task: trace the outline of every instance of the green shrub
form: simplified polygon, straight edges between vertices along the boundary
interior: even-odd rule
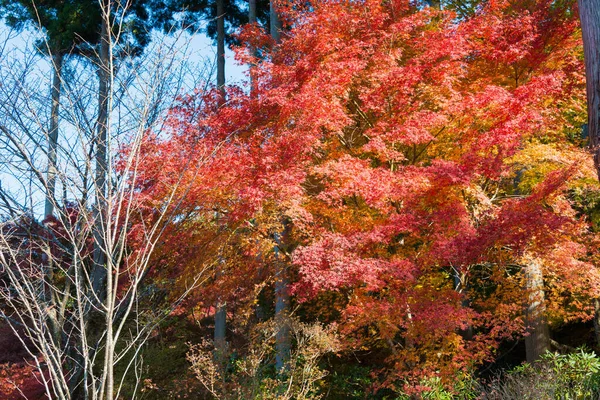
[[[492,400],[509,399],[539,400],[562,399],[568,400],[591,399],[600,399],[600,359],[595,353],[582,349],[570,354],[546,353],[539,362],[532,365],[526,363],[498,377],[491,382],[486,389],[483,398]]]
[[[419,383],[419,395],[414,395],[402,394],[395,400],[411,400],[415,399],[424,400],[454,400],[458,399],[465,400],[471,400],[478,399],[481,394],[481,387],[475,379],[469,375],[463,374],[454,379],[452,387],[445,385],[439,377],[432,377],[424,379]]]

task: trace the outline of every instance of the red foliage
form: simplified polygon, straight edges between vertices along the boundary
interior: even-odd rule
[[[258,64],[251,72],[256,88],[250,95],[231,87],[227,104],[219,109],[214,93],[185,99],[167,118],[168,131],[143,144],[144,162],[137,180],[137,200],[150,218],[171,190],[182,190],[175,222],[170,226],[162,255],[164,265],[186,276],[209,258],[212,243],[225,235],[236,245],[229,255],[236,265],[221,277],[221,289],[243,287],[248,293],[264,276],[273,243],[270,235],[279,230],[283,215],[293,224],[293,233],[285,247],[299,271],[293,291],[300,300],[343,288],[348,294],[340,322],[349,346],[359,347],[374,338],[390,349],[385,384],[433,373],[447,377],[490,358],[499,341],[523,334],[520,262],[526,251],[543,259],[549,283],[576,297],[597,295],[598,276],[594,267],[585,261],[587,227],[577,220],[564,190],[582,178],[590,158],[558,133],[564,120],[564,98],[583,99],[582,66],[577,59],[576,20],[570,6],[550,0],[517,2],[489,1],[469,20],[456,20],[452,13],[421,9],[407,0],[349,2],[321,0],[308,9],[287,7],[288,32],[266,60],[257,60],[242,49],[240,59]],[[550,170],[541,170],[533,180],[522,176],[547,161],[546,155],[532,150],[548,142],[561,148],[569,162],[553,161]],[[240,37],[255,46],[266,41],[252,26]],[[460,332],[469,327],[475,331],[473,340]],[[568,320],[570,311],[553,309]],[[207,252],[198,257],[199,242]],[[577,318],[585,318],[588,310],[579,311]]]

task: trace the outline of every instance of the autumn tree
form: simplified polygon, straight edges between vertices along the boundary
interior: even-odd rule
[[[289,39],[282,41],[279,51],[289,58],[264,67],[269,74],[261,110],[275,108],[278,119],[269,121],[270,140],[280,145],[274,151],[287,177],[284,181],[305,194],[294,201],[304,205],[294,211],[293,224],[297,232],[308,232],[295,239],[310,242],[293,253],[301,274],[295,293],[309,297],[324,291],[353,291],[346,309],[348,335],[366,326],[374,326],[380,341],[388,346],[397,367],[423,372],[446,364],[448,373],[470,366],[459,361],[462,349],[485,359],[491,355],[483,348],[531,328],[522,324],[526,298],[518,298],[525,286],[523,260],[554,242],[556,253],[545,253],[544,269],[561,276],[555,257],[565,257],[564,248],[581,245],[585,232],[565,207],[564,189],[554,184],[559,175],[549,173],[561,165],[543,162],[545,170],[533,167],[532,158],[527,161],[529,187],[519,182],[520,156],[539,157],[562,141],[569,164],[585,156],[554,132],[552,147],[539,144],[564,116],[562,109],[548,109],[549,99],[578,98],[571,93],[579,82],[581,66],[576,63],[576,26],[571,9],[548,2],[523,4],[517,13],[509,3],[491,3],[478,15],[455,26],[451,16],[432,20],[433,11],[417,9],[406,3],[369,4],[369,16],[355,7],[323,2],[298,18]],[[578,262],[580,250],[564,261],[583,274],[594,276],[594,270]],[[541,227],[561,223],[573,236],[551,236]],[[458,334],[467,326],[475,326],[476,338],[470,341]],[[423,361],[424,354],[441,354],[449,358]],[[485,275],[495,276],[494,285],[484,289]],[[463,277],[462,292],[456,293],[455,276]],[[557,211],[544,210],[543,203],[551,201]],[[573,291],[591,294],[585,287],[572,286]],[[488,303],[490,290],[498,303]],[[364,60],[365,54],[372,54],[372,62]],[[352,43],[338,48],[331,43]],[[390,53],[388,45],[393,42],[395,51]],[[542,225],[530,223],[535,216]]]
[[[525,338],[533,345],[532,358],[547,347],[546,322],[588,320],[591,315],[590,301],[598,292],[598,274],[589,261],[591,232],[574,210],[569,189],[594,186],[590,159],[572,134],[582,114],[583,88],[576,15],[571,4],[551,1],[525,2],[482,2],[475,12],[462,15],[402,0],[388,2],[368,1],[361,3],[332,1],[294,2],[282,12],[290,30],[281,36],[270,56],[258,62],[253,50],[272,40],[251,30],[242,31],[239,60],[254,65],[252,94],[228,87],[228,104],[218,105],[218,94],[188,99],[174,111],[171,135],[148,142],[148,185],[139,187],[139,198],[150,203],[162,197],[175,176],[182,173],[192,186],[176,231],[190,236],[211,228],[208,221],[217,209],[229,229],[238,233],[241,266],[222,280],[252,296],[259,279],[276,283],[283,262],[291,284],[291,301],[311,317],[338,323],[347,351],[367,348],[378,355],[379,386],[398,391],[434,374],[449,382],[492,358],[500,342]],[[221,147],[202,175],[187,173],[181,159],[192,160],[198,148],[207,153],[217,142]],[[174,257],[168,261],[189,272],[202,263],[187,263],[184,257]],[[178,253],[187,254],[195,247],[173,237]],[[157,167],[166,155],[176,174]],[[263,266],[264,276],[257,278],[257,258]]]

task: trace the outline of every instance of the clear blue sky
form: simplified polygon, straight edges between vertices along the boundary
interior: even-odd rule
[[[6,69],[6,65],[15,66],[15,72],[20,63],[35,53],[34,44],[36,38],[41,37],[31,28],[20,33],[11,32],[4,24],[0,23],[0,64]],[[166,38],[160,34],[155,34],[156,40],[171,41],[181,53],[182,57],[187,59],[190,63],[200,65],[204,62],[208,62],[215,66],[216,50],[213,41],[201,33],[193,35],[187,34],[182,34],[178,39]],[[33,197],[32,204],[35,214],[43,214],[43,190],[28,187],[28,176],[14,174],[11,167],[2,154],[4,149],[0,149],[0,183],[4,189],[8,189],[16,197],[23,199]],[[48,58],[40,55],[36,59],[33,77],[38,80],[39,93],[44,96],[49,96],[50,92],[51,74],[50,62]],[[245,79],[244,73],[248,68],[235,63],[232,52],[227,49],[226,60],[226,74],[227,82],[241,84]],[[61,140],[70,140],[64,136],[69,128],[61,125]],[[46,159],[39,159],[40,166],[45,172]],[[210,79],[214,81],[215,75],[213,70],[213,75]],[[206,78],[203,73],[199,72],[202,77]]]

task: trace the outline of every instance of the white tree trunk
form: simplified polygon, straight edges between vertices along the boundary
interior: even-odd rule
[[[57,158],[58,138],[59,118],[60,98],[62,78],[62,68],[64,56],[60,51],[52,56],[53,79],[51,93],[51,115],[48,139],[48,160],[47,181],[45,207],[44,215],[47,217],[52,216],[55,202],[54,199],[55,194],[57,167]]]

